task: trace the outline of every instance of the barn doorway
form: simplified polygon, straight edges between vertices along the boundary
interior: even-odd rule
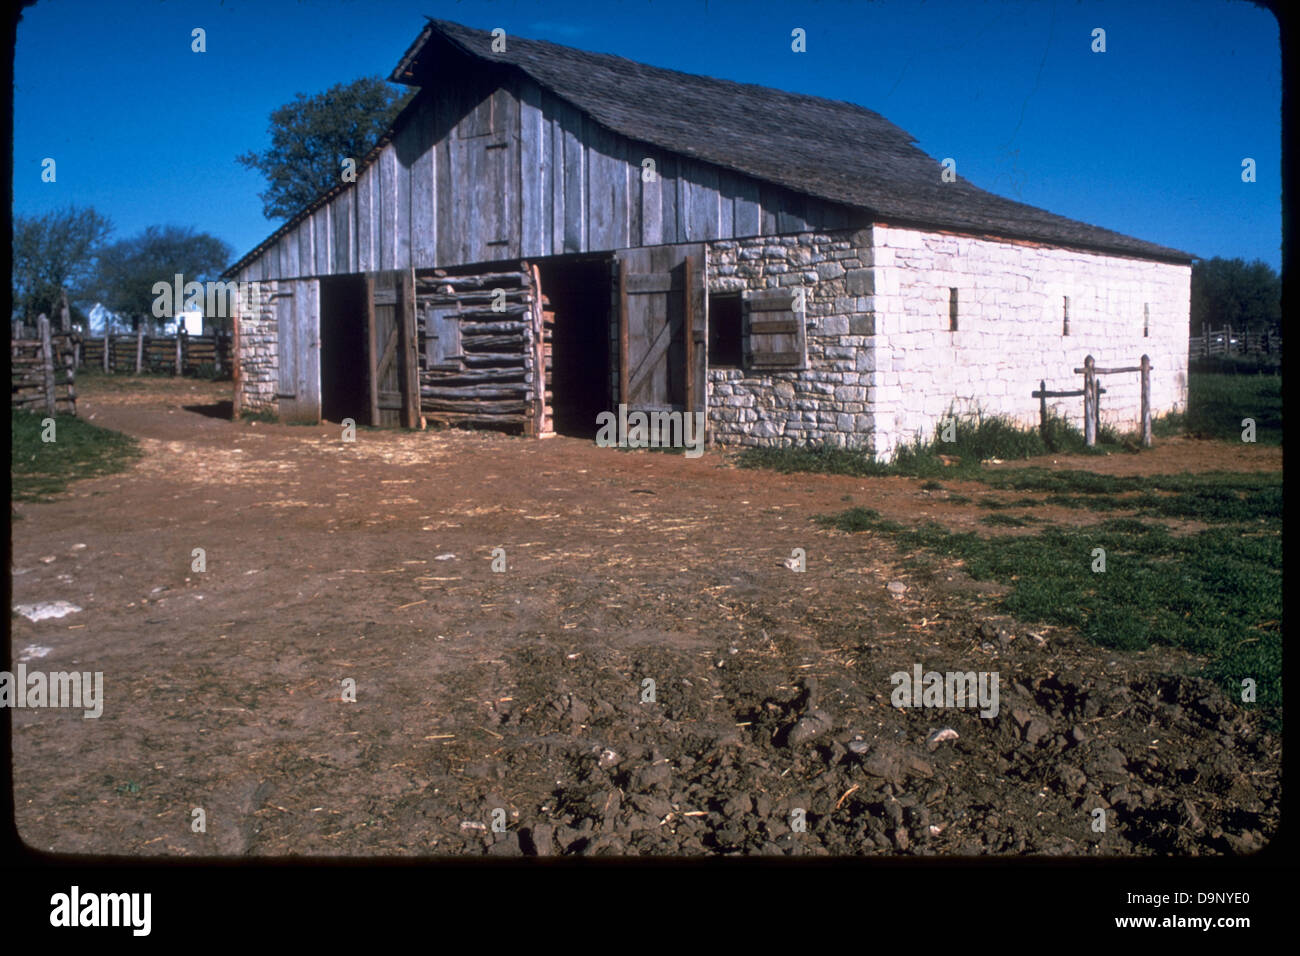
[[[366,319],[367,312],[365,275],[340,275],[320,278],[321,394],[321,417],[334,423],[350,417],[359,424],[371,424],[368,384],[367,336]]]
[[[611,409],[611,260],[607,257],[567,256],[537,261],[545,312],[553,313],[551,329],[551,368],[547,383],[555,433],[593,439],[598,431],[597,415]]]

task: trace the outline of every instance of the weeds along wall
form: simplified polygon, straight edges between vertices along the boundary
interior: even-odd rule
[[[915,438],[929,439],[950,410],[1008,416],[1026,427],[1038,423],[1039,403],[1031,394],[1044,379],[1050,391],[1081,388],[1082,376],[1073,372],[1090,353],[1099,367],[1135,366],[1143,353],[1152,360],[1152,412],[1157,415],[1186,408],[1190,266],[1052,247],[875,225],[869,229],[715,242],[708,244],[710,295],[797,286],[805,288],[807,368],[796,371],[708,367],[710,440],[722,444],[761,446],[822,443],[861,448],[886,461]],[[1136,374],[1103,376],[1102,421],[1123,431],[1137,428],[1140,415],[1140,380]],[[1082,399],[1058,399],[1048,407],[1081,428]]]
[[[1099,367],[1136,366],[1144,353],[1152,358],[1152,414],[1186,409],[1190,266],[1052,247],[964,237],[877,225],[873,228],[875,352],[871,399],[877,431],[876,451],[886,456],[916,438],[930,439],[950,408],[1008,416],[1024,426],[1039,422],[1039,404],[1031,394],[1044,379],[1050,391],[1082,388],[1082,376],[1073,372],[1090,353]],[[1140,417],[1140,379],[1136,373],[1102,376],[1101,421],[1125,432],[1137,429]],[[1082,428],[1082,399],[1071,398],[1049,401],[1049,408]],[[952,330],[952,289],[956,290],[956,331]]]

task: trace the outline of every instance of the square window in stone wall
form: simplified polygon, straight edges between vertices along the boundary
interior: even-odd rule
[[[799,370],[807,368],[807,357],[803,290],[785,289],[764,289],[744,292],[742,300],[745,368],[771,370]]]

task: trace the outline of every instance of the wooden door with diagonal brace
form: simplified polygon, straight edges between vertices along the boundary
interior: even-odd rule
[[[419,420],[420,404],[414,282],[413,272],[408,269],[367,274],[368,376],[371,425],[417,427]]]
[[[702,243],[629,249],[617,252],[618,276],[620,401],[631,411],[705,411],[705,381],[707,333],[705,255]]]

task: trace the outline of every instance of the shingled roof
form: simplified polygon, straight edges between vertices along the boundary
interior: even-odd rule
[[[629,138],[830,201],[861,209],[877,222],[927,227],[1183,263],[1195,258],[1192,254],[1070,219],[987,192],[961,179],[944,184],[939,163],[916,147],[914,137],[876,113],[858,105],[650,66],[609,54],[597,54],[548,42],[510,36],[506,52],[493,53],[491,33],[431,18],[389,77],[394,82],[418,86],[425,64],[439,55],[434,46],[444,40],[471,57],[517,69],[611,130]],[[325,192],[222,273],[230,278],[348,185],[339,184]],[[369,166],[411,111],[412,103],[357,167]]]
[[[962,180],[942,183],[940,163],[916,147],[914,137],[876,113],[854,104],[658,68],[612,55],[592,53],[548,42],[509,36],[505,52],[493,53],[491,33],[432,18],[389,77],[394,82],[416,84],[430,40],[440,35],[472,57],[516,67],[611,130],[635,140],[739,172],[803,193],[869,211],[875,221],[919,225],[1182,262],[1195,258],[1191,254],[1070,219],[990,193]]]

